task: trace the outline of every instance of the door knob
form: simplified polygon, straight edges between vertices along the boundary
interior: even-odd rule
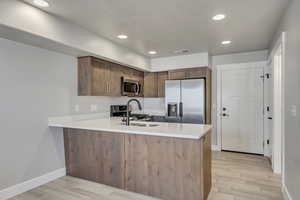
[[[224,113],[222,115],[223,117],[230,116],[228,114]]]

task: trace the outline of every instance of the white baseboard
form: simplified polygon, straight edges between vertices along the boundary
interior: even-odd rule
[[[24,182],[10,187],[0,191],[0,200],[6,200],[13,197],[17,195],[25,192],[40,186],[66,175],[66,169],[64,168],[60,168],[62,169],[59,169],[41,176]]]
[[[286,186],[284,184],[282,187],[282,191],[284,199],[285,200],[293,200]]]
[[[212,151],[221,151],[221,148],[217,145],[212,145]]]

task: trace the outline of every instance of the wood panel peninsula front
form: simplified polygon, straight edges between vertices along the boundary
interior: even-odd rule
[[[122,125],[120,121],[115,119],[100,119],[94,120],[49,124],[49,126],[64,128],[64,137],[67,175],[84,179],[151,196],[167,200],[207,200],[211,187],[211,125],[206,125],[184,124],[156,123],[153,127],[148,122],[146,127],[129,127]]]

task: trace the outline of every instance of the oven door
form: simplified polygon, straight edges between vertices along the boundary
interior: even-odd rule
[[[131,80],[125,79],[123,77],[122,84],[122,95],[125,96],[135,96],[139,94],[140,92],[140,85],[138,81]]]

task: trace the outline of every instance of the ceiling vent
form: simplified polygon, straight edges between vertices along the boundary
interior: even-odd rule
[[[189,50],[187,49],[179,49],[181,50],[176,50],[172,53],[177,54],[184,54],[189,53]]]

